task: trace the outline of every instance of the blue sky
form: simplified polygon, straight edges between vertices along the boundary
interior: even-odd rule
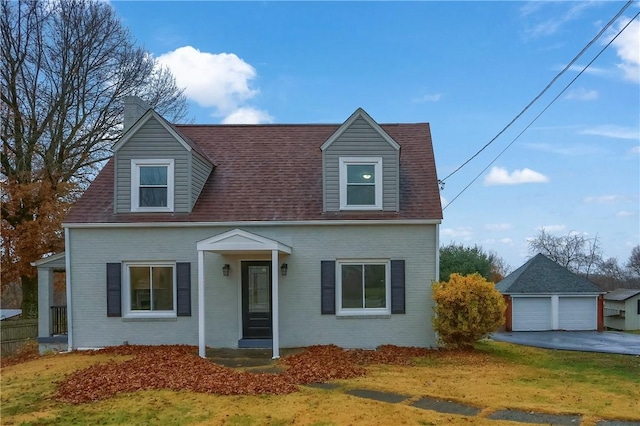
[[[189,97],[191,115],[195,123],[342,123],[358,107],[364,108],[378,123],[430,122],[439,175],[443,179],[501,131],[556,76],[626,3],[617,1],[595,2],[200,2],[110,2],[140,45],[171,69]],[[496,158],[640,9],[637,0],[589,50],[510,128],[470,163],[446,180],[442,196],[446,206],[477,176],[477,180],[445,209],[441,230],[441,243],[477,244],[500,255],[514,269],[530,257],[527,239],[536,236],[541,226],[556,236],[577,232],[599,239],[605,255],[626,262],[633,246],[640,244],[640,22],[637,17],[598,58],[501,157]]]

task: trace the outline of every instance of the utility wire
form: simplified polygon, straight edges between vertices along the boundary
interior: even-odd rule
[[[495,136],[477,152],[444,178],[439,180],[440,187],[443,187],[445,181],[460,170],[475,158],[497,139],[537,101],[543,94],[547,92],[554,83],[586,52],[600,37],[624,12],[635,0],[629,0],[620,10],[601,30],[554,78],[547,85],[528,105],[521,110],[519,114],[515,117]]]
[[[638,12],[596,55],[563,89],[562,91],[558,93],[532,121],[493,159],[485,168],[472,179],[470,183],[463,188],[443,209],[444,210],[449,206],[461,195],[492,165],[497,161],[499,157],[517,141],[520,137],[523,134],[544,114],[551,105],[557,101],[560,97],[587,69],[613,42],[640,14],[640,12]]]

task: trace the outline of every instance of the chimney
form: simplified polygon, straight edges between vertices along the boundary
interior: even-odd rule
[[[151,107],[144,101],[140,98],[136,96],[126,96],[124,99],[124,131],[126,131],[134,125],[140,117],[142,117]]]

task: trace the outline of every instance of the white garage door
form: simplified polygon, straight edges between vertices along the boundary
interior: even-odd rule
[[[552,330],[551,297],[512,297],[512,327],[513,331],[537,331]]]
[[[597,298],[593,297],[559,297],[558,325],[560,330],[597,330]]]

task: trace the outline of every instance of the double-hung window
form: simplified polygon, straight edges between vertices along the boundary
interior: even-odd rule
[[[174,160],[157,160],[135,159],[131,161],[131,205],[132,211],[161,212],[165,211],[169,212],[173,211],[174,205]]]
[[[382,157],[341,157],[339,161],[340,207],[341,210],[382,210]]]
[[[126,265],[125,276],[125,285],[127,289],[125,293],[126,300],[125,304],[128,316],[176,316],[175,296],[176,292],[175,264],[153,263],[144,264],[132,263]]]
[[[337,261],[337,298],[338,314],[390,314],[390,270],[388,261],[373,261]]]

